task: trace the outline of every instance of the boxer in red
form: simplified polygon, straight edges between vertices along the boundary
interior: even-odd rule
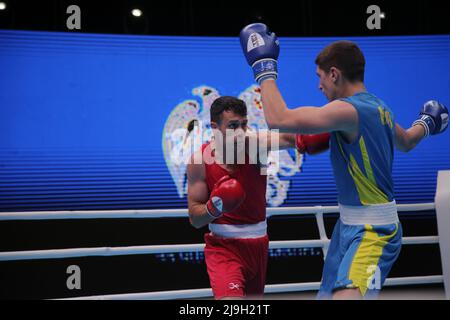
[[[267,234],[266,211],[266,175],[262,173],[262,165],[260,161],[250,161],[247,128],[247,109],[244,101],[231,97],[220,97],[211,105],[211,127],[214,133],[212,141],[206,144],[192,157],[187,169],[188,185],[188,202],[190,223],[198,229],[209,224],[210,233],[205,234],[205,259],[212,289],[216,299],[258,297],[263,295],[265,286],[269,240]],[[255,139],[266,139],[267,148],[259,153],[273,150],[273,146],[283,149],[297,147],[300,153],[317,154],[329,148],[329,134],[310,135],[279,134],[258,132]],[[232,161],[217,161],[229,158],[230,148],[224,144],[219,145],[218,141],[224,141],[230,132],[244,132],[244,147],[240,146],[236,139],[232,142],[233,154]],[[243,155],[244,163],[236,160]],[[278,138],[277,144],[271,142]]]

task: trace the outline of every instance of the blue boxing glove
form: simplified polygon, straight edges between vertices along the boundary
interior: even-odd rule
[[[277,79],[278,74],[277,65],[277,61],[280,49],[279,46],[279,42],[275,34],[270,32],[265,24],[259,23],[255,23],[247,26],[240,32],[240,40],[243,51],[249,65],[253,68],[255,80],[260,84],[265,80],[270,79]]]
[[[425,130],[425,137],[442,133],[447,129],[449,122],[449,118],[448,109],[442,104],[436,101],[432,100],[424,104],[420,113],[420,119],[416,120],[412,125],[422,125]]]

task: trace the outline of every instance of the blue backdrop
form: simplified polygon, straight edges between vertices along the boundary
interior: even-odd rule
[[[0,211],[150,208],[186,208],[186,197],[180,197],[163,157],[162,144],[164,126],[172,110],[183,101],[190,99],[201,101],[191,93],[193,89],[203,85],[213,88],[223,95],[238,95],[253,84],[252,75],[241,53],[238,38],[154,37],[11,31],[0,31]],[[366,83],[369,90],[379,96],[393,109],[397,122],[408,127],[417,116],[419,108],[426,100],[437,99],[450,106],[450,36],[346,38],[359,43],[367,59]],[[397,199],[399,203],[434,201],[437,170],[450,169],[450,137],[448,133],[428,139],[409,154],[396,153],[394,176]],[[319,90],[314,61],[318,51],[336,38],[281,38],[281,49],[279,86],[289,106],[322,105],[327,102]],[[305,159],[301,172],[290,178],[290,186],[284,206],[301,206],[336,203],[336,193],[328,154]]]

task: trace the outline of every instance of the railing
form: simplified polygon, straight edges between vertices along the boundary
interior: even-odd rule
[[[62,249],[4,252],[0,252],[0,261],[50,259],[58,259],[94,256],[111,256],[201,251],[204,249],[204,244],[181,244],[179,245],[162,245],[115,247],[80,248]],[[135,219],[185,218],[189,215],[186,209],[181,210],[132,210],[110,211],[82,211],[38,212],[14,212],[0,213],[0,221],[25,220],[51,220],[74,219],[116,219],[120,218]],[[293,215],[315,215],[320,238],[316,239],[295,241],[270,241],[270,249],[293,248],[322,248],[325,258],[330,240],[326,235],[324,223],[324,214],[338,213],[338,206],[318,206],[312,207],[272,208],[267,209],[267,217]],[[73,298],[75,299],[122,299],[172,299],[212,297],[212,289],[194,289],[190,290],[108,295]],[[418,284],[442,283],[444,280],[442,275],[435,276],[391,278],[386,280],[385,286],[392,286]],[[265,293],[276,293],[315,290],[319,289],[319,283],[296,283],[294,284],[286,284],[266,285]],[[439,244],[439,236],[426,236],[422,237],[403,237],[403,245],[432,244]],[[435,203],[398,205],[398,212],[431,211],[435,209]]]

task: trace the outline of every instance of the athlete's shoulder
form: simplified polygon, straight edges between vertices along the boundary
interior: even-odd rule
[[[337,114],[346,115],[351,116],[349,115],[357,114],[357,111],[354,105],[350,102],[345,100],[337,99],[323,106],[322,109],[335,115]]]
[[[345,101],[339,100],[334,100],[321,108],[321,112],[320,116],[326,118],[332,131],[350,131],[357,126],[358,122],[358,112],[356,108],[350,103]]]
[[[350,100],[347,99],[349,98],[341,98],[334,100],[325,105],[324,107],[348,107],[346,108],[354,106],[353,105]]]

